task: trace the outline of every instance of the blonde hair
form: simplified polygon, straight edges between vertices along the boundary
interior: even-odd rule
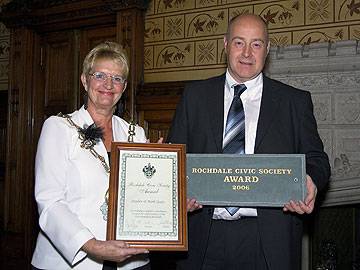
[[[107,59],[112,60],[117,63],[121,65],[123,69],[123,73],[122,76],[127,79],[129,71],[129,65],[127,56],[125,51],[121,45],[115,42],[105,41],[92,49],[86,56],[83,63],[83,74],[86,76],[90,74],[95,63],[97,61],[100,59]]]

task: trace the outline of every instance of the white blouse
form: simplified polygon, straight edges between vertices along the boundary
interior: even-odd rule
[[[89,257],[80,249],[86,242],[94,237],[99,240],[106,240],[106,222],[100,209],[104,202],[109,183],[109,175],[105,170],[100,161],[86,149],[80,147],[81,140],[77,131],[64,117],[52,116],[45,121],[43,126],[38,144],[35,166],[35,197],[38,205],[40,230],[32,260],[32,265],[41,269],[82,269],[91,270],[102,269],[102,262]],[[112,117],[113,140],[127,142],[129,124],[124,120],[116,116]],[[71,114],[72,121],[78,126],[91,125],[93,121],[89,113],[83,108]],[[146,255],[139,255],[125,261],[119,269],[133,269],[149,263]],[[101,140],[93,148],[109,163],[107,151]],[[146,142],[144,130],[137,125],[135,131],[134,142]]]

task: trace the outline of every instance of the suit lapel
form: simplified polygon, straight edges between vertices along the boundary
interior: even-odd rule
[[[255,144],[254,153],[257,153],[258,148],[262,140],[266,134],[269,129],[271,124],[273,123],[273,119],[279,107],[280,103],[280,97],[276,94],[276,90],[271,80],[264,75],[262,98],[260,108],[260,112],[258,121],[256,139]]]
[[[209,120],[211,129],[210,129],[213,134],[215,140],[215,144],[218,152],[222,152],[222,146],[224,110],[224,94],[225,74],[217,78],[209,87],[209,95],[207,95],[208,99],[207,105],[207,109],[209,113]]]

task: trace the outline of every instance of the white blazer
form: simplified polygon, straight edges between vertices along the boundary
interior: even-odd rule
[[[94,237],[99,240],[106,240],[106,222],[99,207],[104,203],[105,194],[109,185],[109,177],[99,159],[95,158],[88,150],[80,147],[81,140],[75,127],[71,126],[65,118],[53,116],[46,120],[42,128],[37,150],[35,168],[35,197],[38,205],[40,230],[32,260],[32,265],[41,269],[78,269],[91,270],[102,269],[102,261],[97,261],[89,257],[80,249],[88,240]],[[113,141],[127,141],[129,124],[124,120],[116,116],[112,116]],[[94,122],[89,114],[83,107],[71,114],[73,122],[79,126],[90,125]],[[127,260],[117,269],[132,269],[142,266],[149,262],[147,255],[138,255]],[[109,164],[108,155],[104,145],[102,140],[93,147]],[[134,142],[146,142],[144,130],[136,125]]]

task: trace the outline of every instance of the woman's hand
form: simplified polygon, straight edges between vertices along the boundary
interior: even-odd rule
[[[101,241],[94,238],[88,241],[83,245],[82,250],[86,252],[88,256],[97,258],[103,260],[113,261],[117,262],[121,262],[129,258],[134,255],[146,253],[149,253],[149,251],[145,249],[139,248],[133,248],[129,246],[126,242],[117,240]]]
[[[162,144],[163,142],[163,137],[160,137],[157,142],[157,143]],[[146,142],[149,143],[150,143],[150,139],[147,139]]]

